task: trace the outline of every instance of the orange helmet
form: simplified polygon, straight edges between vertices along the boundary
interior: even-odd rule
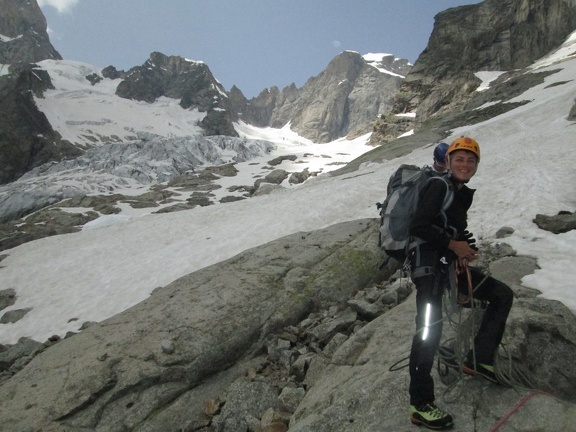
[[[449,156],[453,152],[459,150],[465,150],[469,151],[473,153],[477,156],[479,162],[480,158],[480,151],[479,144],[473,139],[468,137],[462,136],[453,141],[446,152],[446,155]]]

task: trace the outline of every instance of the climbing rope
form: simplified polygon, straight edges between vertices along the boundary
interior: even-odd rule
[[[497,432],[504,423],[509,420],[510,417],[518,412],[526,403],[530,399],[535,396],[539,395],[543,395],[549,397],[553,397],[551,394],[538,390],[527,395],[523,398],[503,417],[490,429],[490,432]]]
[[[474,344],[474,339],[482,321],[485,309],[486,303],[474,298],[474,292],[490,277],[488,272],[476,287],[473,286],[470,270],[467,262],[456,260],[454,269],[449,282],[451,290],[444,290],[444,307],[447,320],[454,331],[455,336],[444,341],[438,352],[437,369],[442,380],[447,384],[447,377],[451,369],[458,370],[460,379],[464,374],[459,366],[463,364],[468,352],[472,351],[474,360],[476,356]],[[513,364],[512,357],[507,348],[507,345],[503,339],[494,359],[494,372],[499,383],[511,387],[517,387],[534,388],[526,374]],[[466,288],[462,290],[458,288],[458,275],[466,274]],[[462,291],[466,294],[461,298],[451,302],[447,299],[447,295],[459,296]],[[457,313],[454,313],[454,309],[447,306],[454,303],[458,305]],[[449,385],[447,391],[451,390]]]
[[[454,261],[455,271],[455,276],[454,280],[449,282],[454,284],[457,297],[457,304],[464,307],[470,306],[473,299],[474,288],[472,283],[472,279],[470,269],[467,261],[458,259]],[[462,295],[458,285],[459,276],[465,273],[466,274],[467,286],[466,295]],[[487,278],[485,277],[482,282]]]
[[[487,304],[486,302],[474,298],[474,293],[486,280],[491,275],[488,271],[482,280],[474,288],[468,262],[455,259],[453,267],[449,268],[448,277],[444,282],[443,297],[444,318],[453,330],[454,336],[443,341],[437,352],[437,370],[443,383],[447,385],[445,394],[449,392],[464,374],[461,367],[469,351],[472,351],[474,360],[475,356],[474,338],[481,324]],[[499,383],[513,388],[520,387],[534,389],[527,375],[514,365],[506,343],[502,341],[494,359],[494,372]],[[397,371],[409,366],[409,355],[399,360],[389,367],[389,371]],[[466,286],[461,290],[458,286],[458,278],[465,274]],[[406,277],[409,267],[404,263],[402,269]],[[451,370],[458,372],[449,377]]]

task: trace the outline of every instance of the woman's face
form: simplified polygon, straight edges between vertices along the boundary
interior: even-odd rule
[[[452,175],[457,181],[464,183],[469,181],[476,173],[478,166],[478,157],[473,153],[466,150],[458,150],[451,153],[449,159],[450,164],[449,168]]]

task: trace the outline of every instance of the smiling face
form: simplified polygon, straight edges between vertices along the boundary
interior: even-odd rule
[[[449,169],[452,175],[458,182],[465,183],[469,181],[476,173],[478,166],[478,158],[473,152],[465,150],[456,150],[451,153],[449,157]]]

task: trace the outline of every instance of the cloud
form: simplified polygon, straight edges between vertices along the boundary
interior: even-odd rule
[[[73,7],[77,4],[78,0],[38,0],[38,5],[41,7],[46,6],[50,6],[56,9],[60,13],[65,13],[70,12]]]
[[[341,46],[341,42],[337,40],[333,40],[332,43],[335,48],[340,48]]]
[[[58,33],[57,33],[48,26],[47,28],[47,32],[51,41],[56,40],[62,40],[62,35]]]

